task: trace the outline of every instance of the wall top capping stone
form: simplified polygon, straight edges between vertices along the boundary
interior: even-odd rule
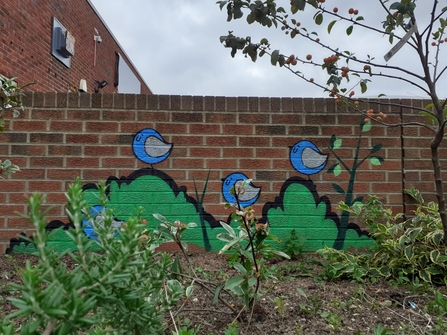
[[[127,110],[161,110],[194,111],[259,112],[284,113],[297,112],[312,112],[323,113],[346,112],[346,108],[337,104],[333,98],[289,97],[246,97],[242,96],[236,97],[212,96],[168,95],[157,95],[105,93],[54,92],[26,92],[23,100],[26,106],[32,106],[36,108],[101,108]],[[403,105],[407,108],[413,106],[420,108],[428,104],[429,100],[413,99],[388,99],[365,99],[364,101],[373,104],[381,109],[390,108],[399,108]],[[390,103],[391,107],[382,106]],[[418,113],[417,109],[413,113]]]

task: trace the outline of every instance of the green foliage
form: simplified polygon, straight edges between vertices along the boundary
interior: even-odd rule
[[[14,118],[18,117],[20,114],[19,110],[23,111],[25,107],[22,102],[23,90],[26,87],[34,83],[27,84],[20,87],[16,85],[15,80],[17,78],[7,79],[0,77],[0,132],[5,131],[5,121],[4,117],[6,112],[11,110]],[[9,175],[19,170],[19,166],[12,164],[10,160],[0,160],[0,174],[4,174]]]
[[[319,251],[328,261],[325,268],[325,276],[330,279],[343,278],[351,278],[357,281],[361,281],[366,277],[382,277],[393,279],[413,281],[419,279],[428,283],[447,284],[447,250],[444,244],[444,233],[438,210],[437,204],[433,202],[426,204],[416,189],[411,189],[406,191],[418,201],[418,206],[414,213],[414,217],[404,222],[397,222],[401,218],[400,214],[393,216],[391,210],[384,208],[382,203],[372,195],[365,204],[356,203],[352,208],[341,203],[341,208],[359,216],[368,224],[371,233],[375,240],[372,252],[355,255],[346,251],[342,251],[326,248]]]
[[[3,174],[9,175],[18,171],[20,171],[19,167],[17,165],[13,164],[12,164],[10,160],[3,160],[5,161],[0,160],[0,174]],[[2,179],[4,178],[0,175],[0,178]]]
[[[227,335],[239,335],[239,324],[236,322],[232,322],[234,323],[229,324],[224,334]]]
[[[297,234],[295,229],[294,229],[290,231],[290,236],[282,242],[283,244],[282,251],[283,251],[293,259],[302,254],[304,245],[303,244],[303,238],[299,236]]]
[[[382,324],[380,324],[375,328],[373,329],[374,335],[390,335],[394,334],[394,333],[393,329],[389,328],[384,328]]]
[[[106,329],[115,334],[156,334],[163,330],[163,315],[185,293],[182,285],[176,280],[169,279],[168,274],[172,262],[168,255],[155,253],[154,249],[158,242],[158,236],[146,230],[147,226],[142,224],[140,215],[130,219],[119,231],[112,227],[113,216],[111,211],[104,211],[104,226],[94,227],[99,241],[88,239],[84,234],[82,228],[83,213],[88,211],[80,179],[69,187],[67,213],[75,227],[65,232],[77,247],[77,252],[56,253],[47,243],[49,233],[45,229],[46,224],[45,213],[41,210],[45,198],[35,193],[28,201],[30,212],[28,218],[36,230],[34,240],[39,258],[37,266],[31,266],[28,262],[22,274],[23,285],[14,285],[21,292],[23,297],[10,299],[19,310],[6,317],[5,322],[17,318],[25,318],[29,321],[22,324],[19,334],[36,334],[41,329],[46,334],[76,334],[82,331]],[[100,201],[105,205],[106,199],[104,182],[99,189]],[[86,252],[91,244],[97,244],[101,253],[90,253]],[[67,258],[76,264],[72,269],[68,269],[66,262]]]
[[[437,315],[442,316],[443,316],[447,315],[447,299],[445,295],[438,291],[435,292],[434,300],[428,303],[426,308],[426,312]]]
[[[8,79],[4,78],[0,78],[0,132],[4,132],[5,128],[4,113],[11,110],[14,118],[18,117],[20,115],[20,111],[24,111],[25,107],[22,102],[22,98],[24,94],[23,91],[24,88],[35,83],[29,83],[22,86],[17,86],[16,81],[15,83],[16,78]]]
[[[244,209],[239,202],[239,194],[245,193],[245,188],[252,180],[244,180],[238,187],[233,187],[230,192],[235,195],[236,200],[236,204],[227,204],[226,207],[234,207],[235,211],[232,216],[232,220],[240,225],[237,232],[229,225],[224,222],[220,222],[226,232],[216,236],[227,244],[218,253],[229,252],[235,256],[236,262],[234,259],[231,266],[237,271],[237,275],[233,276],[227,280],[223,288],[232,292],[243,301],[243,308],[251,307],[258,296],[259,288],[262,280],[266,280],[266,272],[264,269],[265,260],[274,256],[279,256],[289,259],[288,255],[266,243],[266,239],[268,239],[280,242],[277,238],[269,233],[269,224],[260,222],[255,218],[253,208],[250,206]],[[216,294],[218,295],[222,287],[218,287]]]

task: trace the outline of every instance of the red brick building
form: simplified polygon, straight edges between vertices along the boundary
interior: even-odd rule
[[[32,91],[49,92],[62,92],[84,90],[88,92],[121,93],[148,94],[152,93],[149,88],[92,4],[89,0],[2,0],[0,4],[0,75],[9,78],[17,77],[19,85],[30,82],[37,82],[32,87]]]

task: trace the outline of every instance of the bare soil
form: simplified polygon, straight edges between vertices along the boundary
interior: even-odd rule
[[[229,333],[228,326],[233,322],[237,323],[239,334],[269,334],[304,334],[308,335],[333,334],[447,334],[447,317],[433,313],[426,313],[434,299],[433,289],[445,292],[445,288],[431,288],[427,286],[402,285],[398,286],[384,281],[360,284],[345,280],[334,282],[324,281],[321,277],[322,268],[320,259],[311,255],[298,260],[277,262],[269,265],[272,273],[276,274],[277,279],[269,279],[262,285],[260,298],[252,311],[242,313],[237,317],[220,301],[215,307],[212,303],[213,293],[196,284],[192,296],[186,301],[181,301],[177,309],[173,310],[176,327],[188,326],[190,328],[200,325],[199,334],[221,334],[230,335],[238,333]],[[6,298],[18,296],[20,293],[11,289],[10,283],[22,284],[17,268],[24,268],[27,259],[33,264],[38,259],[29,255],[12,255],[14,263],[4,255],[0,255],[0,318],[16,310]],[[196,273],[205,281],[223,281],[234,273],[229,269],[226,257],[202,252],[192,254],[190,258]],[[221,294],[222,299],[236,311],[241,303],[226,294]],[[166,320],[167,325],[166,334],[171,334],[175,329],[171,316],[167,315]],[[393,333],[378,332],[379,325],[395,330]],[[410,307],[410,301],[415,304],[415,308]]]

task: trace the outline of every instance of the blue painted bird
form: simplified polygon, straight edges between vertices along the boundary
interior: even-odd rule
[[[296,170],[301,173],[309,176],[310,175],[315,174],[323,170],[327,163],[328,158],[328,154],[322,154],[318,148],[312,142],[305,140],[297,142],[291,149],[290,154],[290,159],[291,163]]]
[[[85,234],[91,239],[98,240],[94,227],[95,225],[104,226],[104,214],[103,212],[104,208],[100,205],[96,205],[90,208],[90,212],[93,216],[93,220],[90,220],[86,217],[82,222],[83,229]],[[117,230],[123,223],[123,221],[113,219],[111,226]]]
[[[240,184],[245,180],[250,179],[242,173],[232,173],[226,177],[223,181],[222,186],[222,193],[224,198],[228,203],[232,204],[236,204],[236,199],[234,195],[230,193],[231,188],[236,185],[236,187]],[[246,207],[251,205],[256,202],[260,195],[261,187],[256,187],[251,182],[245,186],[243,193],[239,194],[239,202],[242,207]]]
[[[137,133],[134,138],[133,145],[133,151],[137,158],[143,162],[149,164],[155,164],[161,162],[167,158],[170,154],[174,144],[164,141],[163,137],[155,130],[151,128],[146,128]]]

